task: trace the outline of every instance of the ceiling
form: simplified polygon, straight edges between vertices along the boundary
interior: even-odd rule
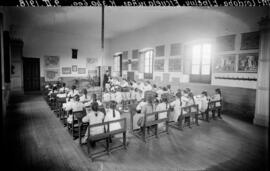
[[[101,33],[101,8],[95,7],[66,7],[44,8],[25,8],[7,7],[10,15],[10,24],[23,29],[40,29],[44,31],[50,31],[71,34],[76,34],[84,36],[96,37],[100,37]],[[263,9],[267,14],[267,8],[262,8],[258,7],[252,8],[210,8],[188,7],[105,7],[105,37],[106,39],[115,37],[125,33],[131,32],[135,30],[150,26],[158,22],[160,22],[170,18],[187,18],[192,16],[202,17],[200,16],[209,17],[204,14],[211,15],[217,15],[217,13],[230,16],[231,17],[238,17],[245,22],[245,15],[251,13],[255,14]]]

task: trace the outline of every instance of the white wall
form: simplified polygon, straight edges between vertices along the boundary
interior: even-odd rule
[[[151,27],[143,28],[133,32],[121,35],[111,40],[110,58],[112,58],[113,54],[120,51],[129,51],[129,58],[131,58],[132,50],[134,49],[153,48],[160,45],[165,45],[165,72],[169,72],[167,68],[170,46],[170,44],[179,42],[183,45],[202,40],[215,41],[216,37],[226,35],[237,34],[237,41],[239,41],[239,37],[241,33],[254,31],[258,31],[259,28],[257,23],[261,17],[266,15],[268,9],[264,8],[229,8],[203,9],[197,8],[197,12],[196,9],[193,15],[188,15],[184,14],[174,18],[169,18],[161,22],[155,23]],[[248,88],[256,88],[256,81],[242,82],[231,80],[233,81],[226,82],[212,79],[212,83],[216,85],[233,86],[238,86]],[[177,76],[184,82],[189,81],[188,75],[184,75],[182,71],[177,73],[172,73],[171,77]],[[257,77],[256,74],[240,74],[241,77]],[[154,73],[154,77],[158,75],[162,76],[163,73],[158,73]]]

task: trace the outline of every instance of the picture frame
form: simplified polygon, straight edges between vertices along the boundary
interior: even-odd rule
[[[72,72],[77,72],[77,65],[72,65]]]
[[[232,73],[236,72],[236,54],[221,54],[223,55],[216,56],[214,63],[214,72],[219,73]]]
[[[59,56],[44,56],[44,68],[59,68],[60,58]]]
[[[78,68],[78,74],[86,74],[86,68]]]
[[[48,80],[48,82],[51,81],[58,81],[60,74],[59,73],[59,69],[45,69],[44,72],[45,81],[47,82]]]
[[[71,74],[71,67],[62,67],[62,74],[65,75]]]
[[[241,35],[241,46],[240,50],[244,50],[259,49],[260,33],[261,32],[255,31],[257,32],[253,32],[243,33]]]
[[[221,52],[219,51],[234,51],[235,49],[235,41],[236,35],[227,35],[225,36],[221,36],[216,38],[217,50],[217,51]]]
[[[257,53],[241,53],[243,54],[239,54],[238,61],[238,67],[237,72],[252,73],[257,73],[258,69],[258,62],[259,54]]]

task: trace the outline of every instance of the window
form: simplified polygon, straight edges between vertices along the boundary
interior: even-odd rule
[[[114,66],[113,70],[114,74],[112,75],[117,76],[122,76],[121,68],[122,54],[117,54],[119,55],[115,55],[114,58],[114,62],[113,66]]]
[[[192,57],[191,76],[191,82],[197,82],[206,83],[210,83],[211,79],[211,44],[207,43],[203,44],[197,44],[192,47]]]
[[[146,50],[141,52],[142,58],[143,56],[144,64],[144,69],[143,67],[144,77],[146,79],[152,79],[153,77],[153,51],[151,48],[150,50]]]

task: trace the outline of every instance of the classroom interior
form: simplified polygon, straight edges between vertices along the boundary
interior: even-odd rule
[[[10,170],[150,170],[264,170],[268,170],[269,83],[270,61],[270,7],[118,7],[106,7],[72,7],[34,8],[0,7],[0,40],[2,101],[1,106],[2,149],[5,163]],[[169,124],[173,121],[157,119],[155,124],[150,121],[151,127],[145,127],[145,131],[154,128],[153,137],[144,142],[143,134],[133,132],[133,112],[130,106],[135,105],[138,101],[123,100],[117,104],[122,107],[120,113],[126,126],[121,130],[122,136],[114,135],[96,142],[96,146],[91,146],[91,150],[107,148],[107,144],[111,146],[123,143],[123,148],[108,152],[94,159],[89,157],[88,148],[89,144],[81,144],[80,138],[73,136],[68,125],[61,120],[62,103],[50,101],[46,85],[60,83],[65,83],[70,90],[74,84],[80,93],[85,89],[91,94],[96,93],[101,103],[106,89],[103,84],[106,71],[115,79],[142,82],[162,88],[170,85],[173,96],[180,90],[190,89],[194,95],[199,95],[205,90],[211,97],[217,89],[221,90],[222,103],[220,112],[223,119],[197,120],[191,127],[187,126],[180,130]],[[166,134],[156,135],[156,125],[161,122],[166,123]]]

